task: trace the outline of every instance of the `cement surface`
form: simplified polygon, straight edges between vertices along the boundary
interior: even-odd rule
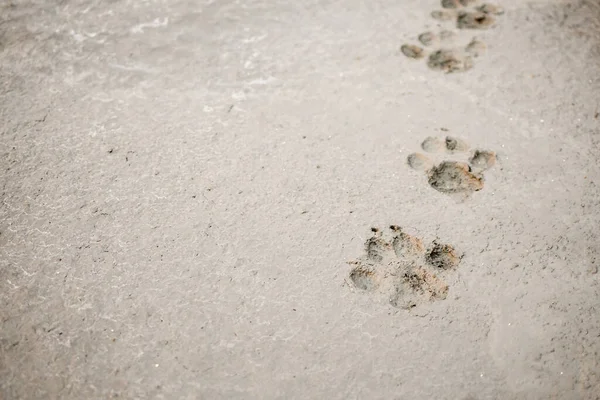
[[[600,296],[598,283],[600,206],[600,6],[593,0],[501,1],[504,11],[490,29],[473,31],[431,18],[431,12],[442,8],[437,0],[249,1],[135,0],[0,0],[0,151],[0,398],[5,399],[587,399],[600,399]],[[393,223],[428,244],[437,238],[461,252],[460,266],[444,272],[446,299],[423,301],[408,310],[394,306],[386,294],[359,288],[350,277],[354,261],[363,258],[372,226],[384,231]],[[461,199],[433,189],[425,172],[411,169],[406,162],[427,137],[457,136],[471,147],[496,152],[497,163],[483,173],[483,188]],[[475,35],[487,48],[466,72],[446,73],[429,68],[427,59],[409,59],[399,49],[405,43],[418,45],[419,34],[444,28],[454,33],[453,46],[466,46]],[[432,164],[449,159],[467,163],[467,154],[430,154]]]

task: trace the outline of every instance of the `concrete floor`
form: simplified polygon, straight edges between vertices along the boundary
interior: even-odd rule
[[[0,398],[5,399],[511,399],[600,399],[599,230],[600,5],[594,0],[500,1],[505,10],[490,29],[473,31],[430,17],[440,6],[439,0],[305,0],[202,0],[0,0],[1,201],[0,218]],[[354,259],[376,270],[386,266],[363,255],[373,226],[385,230],[393,223],[428,244],[437,238],[455,248],[462,258],[457,268],[439,273],[447,292],[444,299],[427,299],[417,292],[415,307],[406,310],[391,303],[387,293],[361,289],[351,277]],[[408,168],[407,157],[427,138],[450,135],[497,154],[496,165],[484,172],[484,188],[461,199],[434,190],[423,172]],[[462,48],[475,36],[487,46],[468,71],[445,74],[401,54],[401,44],[418,44],[418,34],[445,29],[455,37],[441,47]],[[429,155],[437,163],[450,156],[466,161],[467,153]]]

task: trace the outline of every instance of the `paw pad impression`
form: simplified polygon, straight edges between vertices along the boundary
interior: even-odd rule
[[[373,236],[365,242],[365,254],[360,258],[350,263],[353,267],[349,274],[349,278],[355,288],[376,295],[383,296],[395,308],[409,309],[431,302],[444,299],[448,296],[449,287],[444,278],[459,266],[462,256],[450,245],[435,241],[428,246],[424,245],[421,239],[406,233],[398,226],[392,225],[385,235],[379,229],[373,229]]]
[[[429,31],[418,34],[418,40],[423,47],[415,44],[403,44],[400,49],[407,58],[420,59],[427,57],[427,64],[431,69],[449,73],[466,71],[472,68],[474,64],[473,59],[482,55],[486,49],[486,44],[476,38],[472,38],[471,42],[464,46],[451,45],[457,35],[457,31],[466,30],[486,30],[495,25],[497,15],[503,14],[503,9],[495,4],[485,3],[478,5],[478,0],[441,0],[442,10],[433,11],[430,16],[442,22],[452,21],[455,25],[453,29],[443,28],[439,32]],[[424,48],[434,46],[434,50],[430,52]]]
[[[428,182],[430,186],[440,192],[450,194],[456,193],[467,194],[482,190],[484,186],[483,172],[493,166],[496,161],[496,154],[492,151],[479,149],[469,152],[470,147],[467,142],[459,138],[448,136],[444,138],[429,137],[422,142],[421,147],[426,153],[437,154],[445,153],[449,158],[463,157],[465,161],[453,160],[444,160],[437,164],[427,155],[420,153],[413,153],[408,156],[407,163],[412,169],[423,171],[427,174]]]

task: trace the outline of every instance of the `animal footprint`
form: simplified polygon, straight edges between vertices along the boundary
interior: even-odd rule
[[[471,42],[463,48],[456,47],[436,50],[430,53],[422,47],[415,45],[405,44],[401,46],[401,51],[405,56],[415,59],[421,59],[428,55],[427,65],[432,69],[442,71],[447,73],[467,71],[473,67],[473,58],[478,57],[484,53],[486,48],[485,44],[476,38],[473,38]],[[441,35],[437,35],[431,32],[425,32],[419,36],[419,42],[428,44],[440,42]],[[448,41],[448,38],[443,41]]]
[[[422,142],[421,147],[424,151],[434,156],[443,154],[448,158],[436,164],[431,157],[421,153],[413,153],[408,156],[407,163],[412,168],[426,173],[430,186],[440,192],[448,194],[458,194],[464,197],[474,192],[482,190],[484,186],[483,172],[493,166],[496,161],[496,155],[493,151],[477,149],[469,152],[470,148],[467,142],[459,138],[448,136],[444,138],[429,137]]]
[[[436,240],[426,248],[421,239],[403,232],[400,227],[392,225],[385,236],[380,230],[373,228],[373,236],[365,242],[365,254],[360,258],[350,263],[353,267],[349,274],[349,278],[356,288],[376,296],[382,297],[394,307],[405,309],[411,309],[420,305],[447,298],[449,287],[443,278],[453,272],[458,266],[462,258],[451,245],[440,243]]]
[[[444,10],[436,10],[431,13],[432,18],[442,21],[455,21],[457,29],[488,29],[496,23],[495,16],[501,15],[505,12],[501,7],[494,4],[486,3],[477,6],[477,0],[442,0],[441,5]]]
[[[474,64],[473,58],[479,57],[485,52],[486,46],[481,40],[474,38],[465,46],[457,46],[450,44],[456,36],[456,31],[443,29],[438,32],[428,31],[417,36],[421,45],[411,44],[403,44],[399,50],[407,57],[415,59],[421,59],[427,57],[427,64],[429,68],[447,73],[463,72],[472,68]],[[433,11],[430,16],[441,21],[455,21],[458,30],[473,29],[481,30],[491,28],[495,23],[495,16],[504,13],[501,7],[487,3],[477,6],[477,0],[441,0],[442,10]],[[430,52],[423,47],[432,47],[437,48]]]

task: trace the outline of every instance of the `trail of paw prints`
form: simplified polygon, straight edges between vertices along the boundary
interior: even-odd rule
[[[382,298],[394,307],[404,309],[410,309],[433,302],[446,299],[449,291],[449,286],[444,279],[454,272],[460,264],[462,257],[451,245],[441,243],[436,240],[426,247],[420,238],[407,234],[399,226],[393,225],[384,233],[376,228],[372,228],[373,235],[365,242],[365,254],[358,259],[349,263],[352,267],[349,276],[350,280],[355,288],[377,297]]]
[[[427,64],[429,68],[447,73],[462,72],[469,70],[474,66],[474,59],[482,55],[486,50],[486,44],[474,36],[466,46],[455,46],[456,30],[487,30],[496,24],[496,16],[503,14],[503,9],[496,5],[487,3],[479,4],[477,0],[441,0],[442,10],[433,11],[430,16],[441,22],[455,22],[455,29],[443,29],[438,32],[428,31],[418,35],[419,44],[403,44],[400,49],[407,58],[420,59],[427,58]],[[427,48],[434,48],[430,52]]]
[[[457,195],[463,199],[469,196],[474,192],[482,190],[484,186],[484,179],[483,172],[494,166],[496,161],[496,155],[494,151],[479,149],[471,150],[469,144],[462,139],[450,136],[444,138],[429,137],[422,142],[421,147],[429,156],[418,152],[410,154],[407,159],[408,165],[413,169],[425,172],[430,186],[440,192],[452,195]],[[435,163],[435,158],[442,158],[440,163]]]

